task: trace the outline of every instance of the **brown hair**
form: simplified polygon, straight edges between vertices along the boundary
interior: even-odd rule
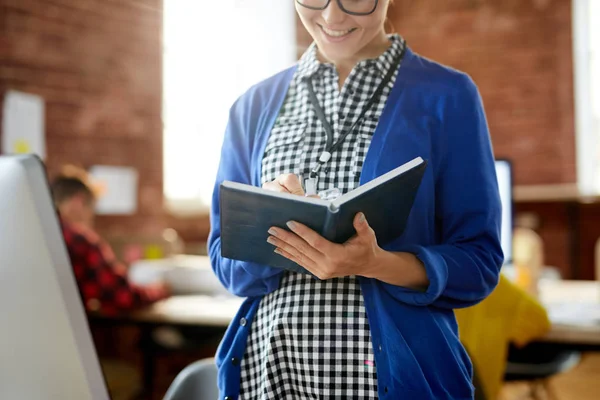
[[[54,203],[57,206],[77,195],[81,195],[85,196],[87,202],[91,203],[95,200],[95,196],[91,188],[79,178],[75,177],[61,175],[54,179],[50,186]]]

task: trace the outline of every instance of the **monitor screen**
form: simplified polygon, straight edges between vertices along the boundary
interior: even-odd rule
[[[107,400],[109,396],[100,367],[85,314],[49,190],[44,167],[40,160],[32,156],[0,156],[0,399],[95,400]]]
[[[511,263],[512,261],[512,247],[513,225],[513,218],[512,179],[512,172],[511,163],[507,160],[496,160],[495,164],[502,206],[501,242],[502,249],[504,253],[504,264]]]

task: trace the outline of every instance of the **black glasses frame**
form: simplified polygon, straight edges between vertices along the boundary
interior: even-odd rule
[[[364,16],[372,14],[376,9],[378,4],[378,0],[375,0],[375,2],[373,8],[370,12],[362,13],[355,12],[349,11],[345,9],[342,3],[342,0],[336,0],[339,7],[342,11],[350,15],[360,16]],[[303,7],[314,10],[323,10],[327,8],[331,2],[331,0],[327,0],[327,1],[323,7],[316,7],[308,6],[302,3],[301,0],[296,0],[297,3]]]

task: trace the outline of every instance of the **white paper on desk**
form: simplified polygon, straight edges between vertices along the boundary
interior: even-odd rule
[[[11,90],[6,93],[3,106],[2,131],[2,139],[1,148],[3,153],[10,154],[37,154],[43,161],[46,157],[45,132],[45,109],[44,100],[39,96]]]
[[[546,306],[549,317],[552,323],[564,325],[585,326],[600,326],[600,304],[596,303],[555,303]]]
[[[103,166],[92,166],[89,170],[89,174],[94,184],[100,187],[101,192],[96,205],[96,211],[99,214],[112,215],[123,215],[134,214],[137,209],[137,196],[138,174],[136,169],[129,167]]]

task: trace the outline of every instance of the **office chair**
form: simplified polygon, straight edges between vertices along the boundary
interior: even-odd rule
[[[550,388],[546,385],[546,380],[554,375],[565,372],[575,367],[581,361],[581,353],[575,350],[565,349],[555,346],[542,343],[533,343],[522,348],[518,348],[512,345],[509,347],[508,360],[505,372],[505,381],[530,381],[530,398],[535,399],[540,399],[547,398],[542,394],[545,392],[550,392]]]
[[[218,398],[219,394],[217,383],[217,369],[214,358],[209,358],[194,362],[183,369],[176,377],[170,386],[163,400],[214,400]]]

